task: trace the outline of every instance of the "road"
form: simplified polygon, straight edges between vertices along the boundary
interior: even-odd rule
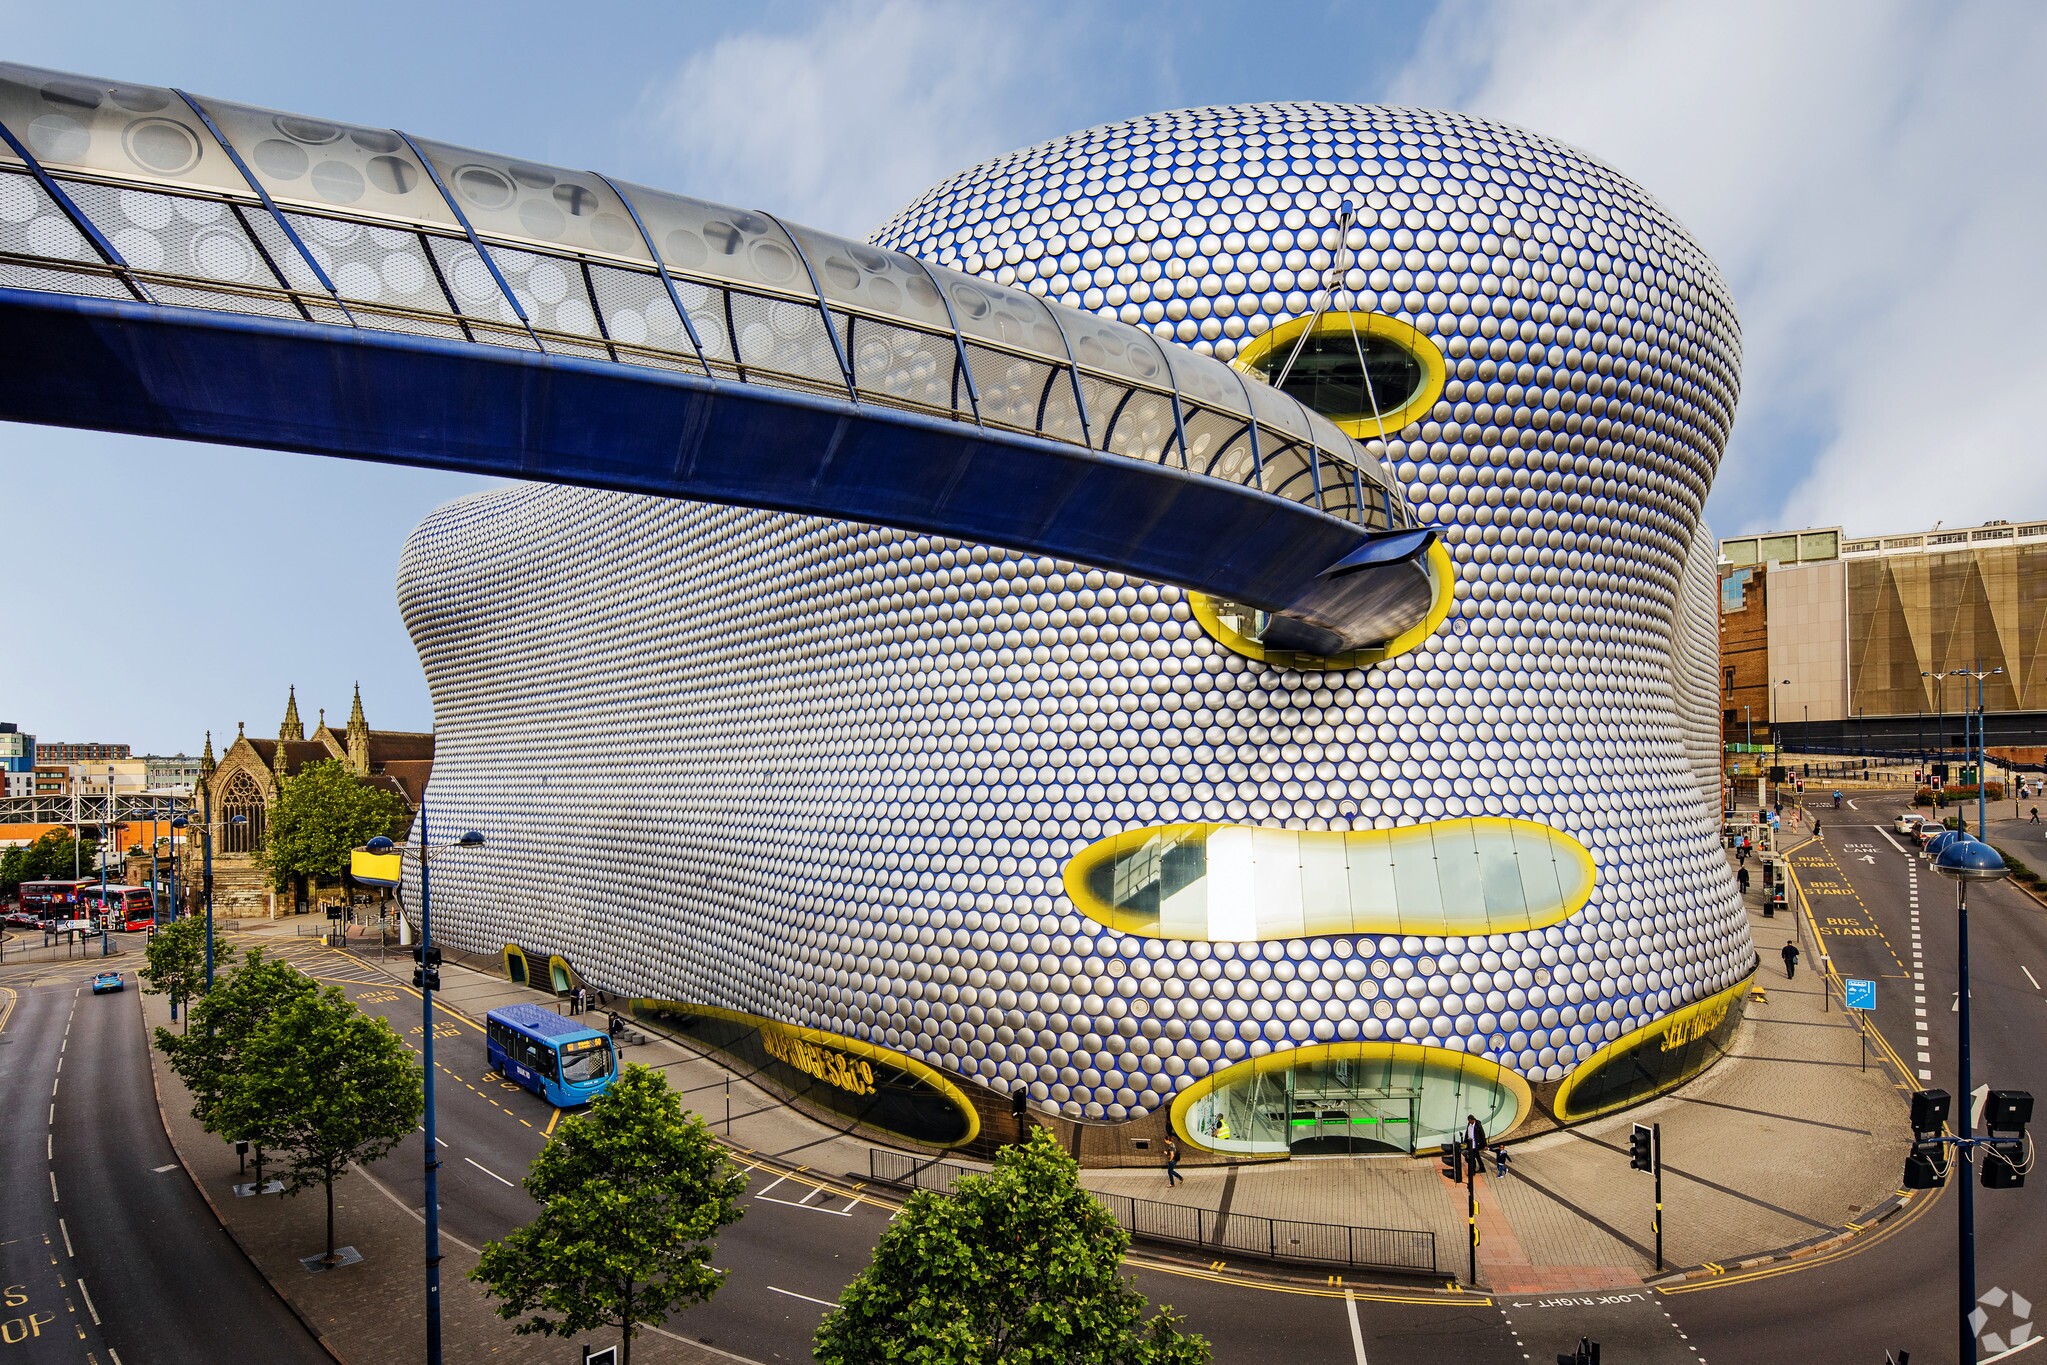
[[[1668,1296],[1669,1310],[1709,1358],[1880,1362],[1887,1350],[1908,1349],[1914,1363],[1956,1361],[1960,1305],[1955,1286],[1959,1171],[1941,1195],[1836,1260],[1773,1270],[1747,1282]],[[1957,1091],[1958,967],[1954,886],[1931,871],[1888,827],[1909,799],[1899,794],[1855,795],[1855,808],[1821,811],[1823,835],[1790,853],[1824,952],[1843,976],[1875,980],[1878,1004],[1870,1019],[1921,1086]],[[2040,1044],[2047,1027],[2047,996],[2035,983],[2047,979],[2047,908],[2012,886],[1980,885],[1970,891],[1973,1083],[2047,1094],[2047,1061]],[[2047,1258],[2040,1254],[2039,1230],[2047,1216],[2047,1174],[2036,1174],[2021,1191],[1976,1190],[1978,1292],[2002,1288],[2047,1306]],[[1990,1306],[1986,1330],[2008,1332],[2017,1324],[2006,1301]],[[1764,963],[1764,983],[1783,987],[1781,963]],[[1817,958],[1809,936],[1798,984],[1806,981]],[[2047,1362],[2047,1346],[2024,1358]]]
[[[85,1361],[113,1365],[203,1365],[253,1358],[293,1365],[332,1365],[324,1352],[222,1230],[176,1159],[156,1109],[141,1014],[132,973],[122,994],[91,995],[88,967],[47,964],[31,971],[10,970],[16,984],[0,993],[0,1171],[0,1364]]]
[[[1955,1196],[1951,1187],[1859,1239],[1844,1252],[1685,1285],[1550,1296],[1466,1296],[1295,1282],[1135,1254],[1128,1264],[1150,1302],[1175,1306],[1225,1365],[1286,1359],[1344,1362],[1545,1362],[1590,1334],[1611,1362],[1882,1361],[1885,1351],[1908,1348],[1918,1363],[1953,1361]],[[66,1361],[83,1349],[123,1362],[212,1358],[203,1343],[184,1354],[148,1354],[147,1336],[131,1345],[126,1323],[166,1319],[204,1281],[211,1327],[231,1336],[258,1329],[311,1345],[229,1245],[180,1173],[154,1170],[172,1161],[148,1101],[141,1032],[132,999],[80,997],[70,985],[25,990],[0,1055],[0,1081],[15,1095],[59,1083],[54,1121],[16,1105],[0,1137],[12,1172],[53,1164],[64,1206],[31,1182],[8,1182],[5,1226],[28,1231],[0,1247],[0,1266],[28,1299],[20,1308],[50,1315],[30,1347],[62,1337]],[[1903,798],[1862,797],[1792,855],[1814,929],[1798,981],[1786,984],[1774,959],[1763,970],[1770,989],[1812,989],[1821,952],[1844,974],[1878,982],[1873,1034],[1923,1083],[1956,1089],[1954,891],[1882,832]],[[849,1189],[862,1172],[753,1170],[744,1219],[720,1236],[718,1263],[732,1274],[720,1293],[671,1324],[679,1333],[760,1361],[804,1361],[816,1324],[868,1258],[892,1210]],[[508,1233],[536,1211],[517,1184],[559,1116],[541,1100],[489,1073],[475,1023],[445,1012],[436,1025],[442,1216],[447,1233],[473,1245]],[[2047,1019],[2047,910],[2014,888],[1990,885],[1972,895],[1976,1076],[1997,1086],[2047,1090],[2039,1040]],[[2039,1179],[2020,1192],[1978,1191],[1979,1283],[2047,1303],[2047,1279],[2033,1232],[2046,1210]],[[284,954],[419,1042],[419,996],[353,956],[302,943]],[[422,1198],[420,1136],[375,1166],[374,1175],[417,1209]],[[196,1272],[197,1256],[152,1254],[179,1227],[198,1229],[231,1263]],[[55,1067],[73,1053],[94,1058],[95,1076],[140,1078],[64,1092]],[[239,1311],[278,1319],[254,1330],[212,1311],[224,1282]],[[685,1098],[715,1120],[721,1108],[714,1092]],[[60,1252],[59,1212],[68,1216],[76,1252]],[[35,1148],[47,1127],[54,1163]],[[102,1319],[91,1323],[81,1276]]]

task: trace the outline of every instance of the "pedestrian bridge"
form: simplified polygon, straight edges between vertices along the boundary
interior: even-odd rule
[[[1328,420],[1265,383],[1147,332],[774,216],[413,137],[146,87],[0,64],[0,418],[281,449],[818,514],[1046,554],[1181,586],[1273,614],[1264,644],[1324,654],[1383,645],[1423,624],[1449,588],[1442,563],[1381,463]]]

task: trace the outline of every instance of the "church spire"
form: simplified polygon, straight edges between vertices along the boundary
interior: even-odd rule
[[[205,742],[200,761],[200,771],[202,780],[210,778],[217,767],[217,763],[211,742],[210,728],[205,735]]]
[[[289,690],[287,709],[280,727],[279,736],[280,742],[291,741],[303,741],[305,736],[303,726],[296,703],[295,684]]]
[[[363,711],[359,682],[355,686],[354,698],[346,732],[348,765],[358,777],[368,777],[371,771],[370,744],[370,731]]]

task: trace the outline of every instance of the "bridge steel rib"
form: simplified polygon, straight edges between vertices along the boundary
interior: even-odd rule
[[[0,418],[270,448],[751,506],[881,524],[1086,563],[1269,610],[1287,647],[1328,653],[1383,643],[1425,617],[1439,589],[1425,569],[1427,543],[1382,466],[1323,417],[1211,360],[1132,328],[903,256],[739,210],[374,129],[355,129],[188,95],[0,64]],[[1347,519],[1321,511],[1325,461],[1381,494]],[[1279,449],[1310,476],[1270,467]]]

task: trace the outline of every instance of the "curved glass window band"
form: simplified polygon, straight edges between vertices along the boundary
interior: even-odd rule
[[[1347,934],[1474,936],[1532,930],[1566,920],[1588,902],[1596,882],[1596,867],[1583,845],[1547,825],[1516,819],[1480,817],[1377,830],[1311,831],[1197,823],[1131,829],[1090,845],[1070,859],[1063,877],[1068,897],[1082,914],[1112,929],[1139,937],[1217,942],[1245,942]]]
[[[1189,610],[1209,636],[1236,654],[1279,667],[1308,671],[1323,671],[1368,668],[1412,651],[1432,636],[1448,617],[1454,605],[1457,576],[1454,564],[1440,539],[1426,553],[1426,568],[1432,591],[1430,610],[1422,620],[1381,646],[1322,656],[1266,646],[1262,638],[1269,616],[1264,612],[1197,592],[1188,592]]]
[[[1427,413],[1442,394],[1448,375],[1442,353],[1426,335],[1402,320],[1378,313],[1354,312],[1295,318],[1246,343],[1233,364],[1271,384],[1294,355],[1284,392],[1328,418],[1347,435],[1360,441],[1398,432]],[[1360,349],[1365,353],[1362,374],[1356,356]],[[1314,332],[1294,352],[1312,323]]]
[[[1625,1108],[1684,1084],[1725,1055],[1742,1020],[1754,975],[1753,971],[1740,982],[1629,1033],[1600,1049],[1563,1080],[1552,1102],[1558,1121],[1572,1123]]]
[[[1173,1130],[1190,1147],[1226,1155],[1280,1157],[1295,1154],[1361,1154],[1418,1151],[1461,1138],[1467,1114],[1478,1118],[1492,1140],[1510,1133],[1533,1110],[1531,1089],[1521,1076],[1487,1058],[1412,1042],[1360,1041],[1307,1045],[1266,1054],[1217,1071],[1177,1094],[1169,1111]]]

